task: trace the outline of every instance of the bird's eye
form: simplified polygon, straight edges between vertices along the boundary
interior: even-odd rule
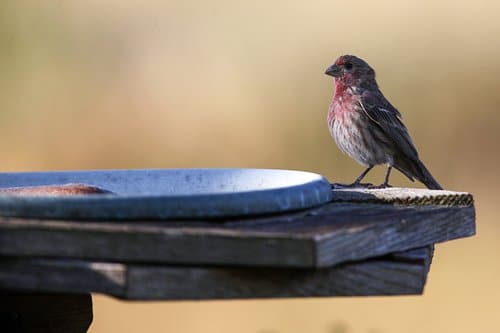
[[[351,70],[353,68],[353,64],[349,62],[348,62],[344,64],[345,69],[347,70]]]

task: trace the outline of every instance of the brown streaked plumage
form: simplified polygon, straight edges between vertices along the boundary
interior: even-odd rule
[[[400,113],[384,96],[380,90],[375,78],[375,72],[364,60],[352,55],[345,55],[338,58],[333,65],[328,68],[325,73],[334,77],[335,85],[335,93],[328,112],[328,125],[332,136],[341,150],[367,168],[350,186],[359,186],[365,175],[376,165],[387,164],[388,168],[385,180],[379,187],[389,187],[389,178],[392,167],[402,172],[411,180],[418,179],[430,189],[443,189],[420,160],[416,149],[405,126],[402,122]]]

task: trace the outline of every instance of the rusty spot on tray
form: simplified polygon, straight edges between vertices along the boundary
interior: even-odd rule
[[[82,184],[78,184],[68,183],[70,184],[56,185],[30,186],[24,187],[18,187],[4,188],[0,189],[0,194],[6,194],[32,196],[65,196],[84,195],[107,194],[115,194],[112,192],[92,185]]]

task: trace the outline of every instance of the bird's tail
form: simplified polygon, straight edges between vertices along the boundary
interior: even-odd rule
[[[434,190],[441,190],[443,189],[440,184],[436,181],[429,171],[422,162],[418,159],[414,160],[398,161],[404,163],[398,163],[396,162],[394,166],[412,180],[415,178],[424,184],[428,188]]]
[[[430,189],[437,190],[441,190],[443,189],[440,184],[436,181],[429,171],[425,166],[420,160],[417,160],[417,168],[419,169],[418,176],[416,174],[416,178],[419,180]]]

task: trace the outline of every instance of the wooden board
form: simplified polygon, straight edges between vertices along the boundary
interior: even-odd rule
[[[167,266],[95,262],[76,260],[2,258],[0,262],[0,289],[19,289],[29,291],[84,293],[93,292],[106,294],[125,299],[142,300],[198,300],[299,297],[353,296],[422,294],[432,257],[432,247],[428,247],[359,262],[352,262],[325,269],[258,268]]]
[[[445,190],[433,190],[414,188],[402,188],[393,187],[382,189],[351,189],[345,188],[332,191],[333,202],[345,202],[380,203],[400,205],[417,205],[421,206],[426,205],[455,206],[472,206],[474,202],[472,194],[465,192],[457,192]]]
[[[256,218],[206,221],[183,221],[87,222],[0,218],[0,255],[27,257],[60,257],[89,260],[135,263],[152,263],[202,265],[267,266],[278,267],[330,267],[342,262],[360,260],[429,245],[475,234],[475,213],[471,195],[458,192],[398,189],[399,197],[412,204],[395,204],[393,192],[390,200],[382,200],[387,190],[371,190],[369,203],[335,202],[316,208],[304,211]],[[336,199],[341,201],[342,191],[334,191]],[[344,192],[351,197],[354,189]],[[360,190],[361,195],[366,195],[366,191]]]

